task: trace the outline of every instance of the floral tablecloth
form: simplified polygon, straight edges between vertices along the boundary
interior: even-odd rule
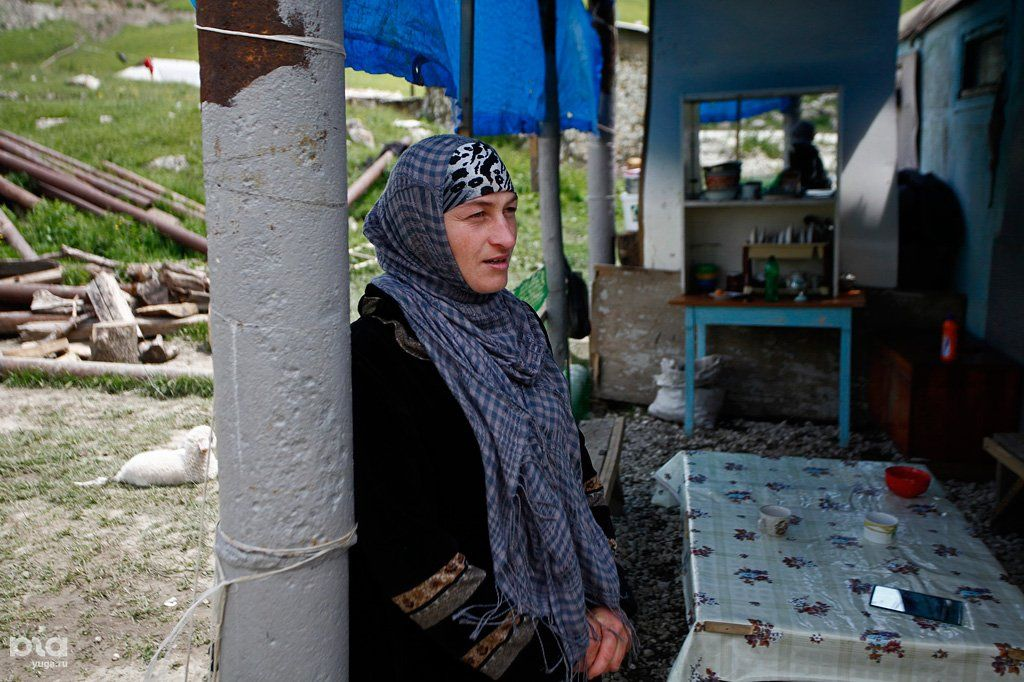
[[[692,451],[679,453],[657,472],[655,502],[680,507],[684,529],[682,569],[687,615],[691,629],[669,677],[672,682],[787,680],[829,680],[970,681],[1020,677],[1024,663],[1017,658],[1024,643],[1024,598],[982,542],[972,537],[966,523],[935,481],[924,496],[909,500],[892,495],[884,484],[884,463]],[[867,605],[874,583],[957,599],[965,603],[964,625],[959,627],[878,609]],[[864,511],[883,510],[900,518],[896,540],[888,546],[871,543],[862,538]],[[782,504],[794,512],[786,538],[765,537],[757,530],[758,508],[765,504]],[[740,634],[723,634],[722,624]]]

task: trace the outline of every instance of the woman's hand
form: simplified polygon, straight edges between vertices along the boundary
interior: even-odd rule
[[[630,647],[629,632],[615,613],[605,607],[598,607],[587,612],[587,619],[590,626],[591,639],[584,659],[580,664],[580,670],[585,670],[588,680],[605,673],[618,671],[624,658]]]

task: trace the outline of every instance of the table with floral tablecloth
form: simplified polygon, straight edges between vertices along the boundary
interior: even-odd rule
[[[936,481],[919,498],[905,499],[891,494],[883,482],[886,463],[690,451],[679,453],[656,472],[655,503],[681,507],[684,532],[682,575],[690,630],[668,679],[675,682],[786,680],[915,681],[969,681],[1019,678],[1024,667],[1024,598],[983,543],[976,538]],[[952,598],[965,603],[962,627],[869,607],[871,588],[877,584]],[[896,539],[889,546],[867,542],[862,535],[864,513],[876,509],[899,517]],[[757,528],[759,506],[778,503],[792,510],[790,529],[783,539],[764,535]]]

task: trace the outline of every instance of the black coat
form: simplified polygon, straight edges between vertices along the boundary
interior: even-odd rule
[[[473,626],[458,623],[452,616],[467,607],[493,605],[497,600],[488,535],[483,466],[476,438],[456,399],[409,329],[396,302],[371,284],[360,303],[361,318],[351,325],[355,477],[355,507],[359,539],[351,555],[351,679],[360,682],[423,680],[463,681],[564,679],[564,670],[544,674],[544,651],[551,660],[557,658],[557,646],[548,631],[527,621],[499,628],[485,627],[473,638]],[[596,518],[611,539],[612,529],[607,507],[596,502],[604,496],[585,448],[579,482],[588,492]]]

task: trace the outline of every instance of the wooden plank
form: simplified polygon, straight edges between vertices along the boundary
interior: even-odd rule
[[[587,449],[590,455],[592,464],[596,472],[600,474],[603,464],[608,452],[608,446],[614,423],[614,418],[600,418],[581,421],[579,427],[584,436]]]
[[[698,625],[702,625],[701,630],[708,632],[719,634],[740,635],[744,636],[752,634],[754,630],[753,625],[748,623],[744,625],[731,623],[711,621],[704,621]]]
[[[625,421],[623,417],[616,417],[608,443],[608,450],[601,473],[601,478],[606,490],[606,497],[610,500],[614,493],[618,482],[621,450],[624,435]]]
[[[44,358],[51,355],[58,355],[63,353],[69,349],[69,342],[67,338],[60,338],[54,340],[35,342],[26,344],[19,348],[6,349],[1,353],[6,357],[35,358]]]
[[[61,245],[61,254],[66,257],[76,259],[88,263],[111,269],[119,267],[120,263],[118,261],[87,252],[67,245]]]
[[[590,338],[591,364],[594,369],[594,397],[649,406],[656,396],[654,377],[660,371],[661,358],[673,358],[682,363],[684,351],[684,312],[682,308],[667,305],[668,300],[680,292],[679,272],[599,265],[595,269],[591,307],[592,329]]]
[[[134,322],[135,317],[129,304],[120,288],[114,275],[108,272],[99,272],[85,289],[101,322]]]
[[[1020,478],[1024,480],[1024,462],[1021,458],[1024,454],[1024,443],[1018,445],[1015,437],[1021,434],[996,434],[992,437],[986,437],[983,442],[983,447],[992,457],[1012,471]]]
[[[199,306],[195,303],[185,302],[183,303],[163,303],[138,307],[135,312],[140,315],[147,316],[182,318],[191,316],[199,313]]]

